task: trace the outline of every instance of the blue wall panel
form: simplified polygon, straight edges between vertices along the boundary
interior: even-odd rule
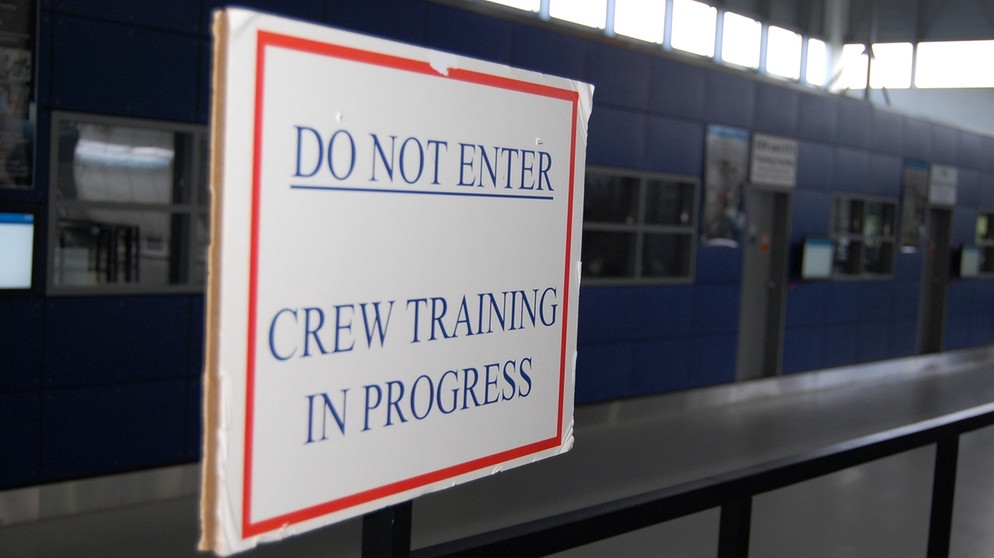
[[[828,230],[834,197],[828,192],[811,191],[799,189],[793,193],[791,203],[791,244],[797,244],[804,238],[828,238]]]
[[[465,11],[439,6],[430,6],[425,35],[426,44],[432,48],[508,65],[511,60],[513,23],[497,20]]]
[[[919,282],[915,281],[898,281],[893,284],[893,317],[898,318],[915,319],[918,315],[921,286]]]
[[[958,152],[959,134],[958,130],[950,127],[939,125],[932,125],[932,150],[931,155],[933,162],[951,165],[956,164],[958,159]]]
[[[202,412],[203,406],[202,393],[203,383],[200,378],[186,380],[185,415],[184,459],[192,461],[200,460],[202,454]]]
[[[738,284],[741,278],[743,262],[743,249],[722,246],[710,247],[699,244],[696,257],[696,284],[721,283],[733,283]]]
[[[653,58],[650,62],[650,111],[693,120],[703,119],[705,107],[706,77],[708,72],[698,66],[680,63],[666,58]]]
[[[631,318],[635,323],[636,327],[634,338],[641,339],[682,336],[686,334],[692,319],[692,302],[691,293],[695,287],[679,285],[679,286],[645,287],[638,289]]]
[[[684,174],[696,177],[702,176],[704,153],[704,128],[700,123],[654,116],[646,117],[648,133],[644,167],[648,170],[670,173]]]
[[[903,160],[900,156],[894,155],[870,153],[869,180],[866,191],[868,195],[892,198],[899,203],[901,195],[901,185],[903,166]]]
[[[965,167],[979,170],[984,168],[986,158],[983,149],[983,136],[967,131],[957,131],[959,139],[956,164],[961,167]]]
[[[836,189],[835,172],[835,149],[825,144],[803,141],[799,141],[798,150],[798,161],[796,178],[798,190],[807,190],[832,191]]]
[[[891,281],[867,281],[859,285],[856,303],[859,309],[858,320],[863,321],[880,321],[890,319],[893,314],[893,303],[894,287]]]
[[[53,66],[53,91],[51,99],[53,108],[137,117],[193,122],[199,117],[197,110],[201,74],[196,69],[200,60],[200,42],[197,37],[164,32],[150,29],[58,16],[55,20],[52,60]]]
[[[709,71],[706,77],[705,109],[704,117],[708,122],[746,128],[751,128],[754,122],[756,87],[756,82],[724,71]]]
[[[797,328],[801,326],[811,326],[821,323],[823,319],[826,300],[827,283],[821,282],[797,282],[787,292],[785,318],[785,327],[790,328]]]
[[[409,0],[378,0],[374,2],[315,2],[311,0],[294,0],[293,4],[288,3],[283,0],[260,0],[275,7],[269,9],[281,10],[283,5],[297,5],[291,9],[297,12],[322,8],[326,8],[325,20],[333,25],[414,44],[424,44],[425,8],[424,2],[413,2]],[[221,3],[225,0],[215,0]]]
[[[634,376],[633,387],[636,393],[654,393],[684,389],[687,387],[690,370],[690,347],[685,339],[677,339],[635,343],[634,351]]]
[[[122,2],[115,0],[58,0],[51,3],[53,9],[65,13],[69,13],[85,17],[91,17],[95,14],[99,14],[99,18],[135,26],[148,27],[186,33],[197,33],[202,31],[201,13],[195,9],[177,9],[175,0],[144,0],[140,2]]]
[[[850,193],[862,193],[868,189],[869,182],[870,156],[868,152],[849,148],[841,147],[836,150],[836,168],[835,177],[837,190]]]
[[[843,145],[865,149],[869,148],[872,143],[872,128],[873,120],[872,116],[873,108],[869,103],[847,99],[840,99],[838,103],[838,132],[837,141]]]
[[[636,113],[603,107],[599,107],[592,111],[589,121],[587,164],[596,165],[640,169],[645,159],[646,118]]]
[[[600,44],[588,50],[588,65],[586,80],[595,86],[595,103],[598,107],[605,106],[619,107],[644,112],[648,107],[650,77],[648,56],[625,49]]]
[[[873,110],[872,123],[872,133],[871,148],[891,153],[899,154],[903,152],[904,140],[904,117],[900,114],[877,107]]]
[[[577,404],[627,397],[633,395],[632,383],[633,371],[633,352],[630,344],[615,344],[599,346],[582,346],[578,348],[575,393],[575,399]]]
[[[184,458],[184,427],[186,380],[180,380],[45,392],[43,400],[44,410],[43,422],[42,471],[47,479],[67,478],[123,471],[182,462]]]
[[[528,26],[520,25],[515,29],[512,65],[562,77],[580,80],[584,79],[586,68],[586,54],[588,42],[578,38]],[[595,90],[594,99],[599,102],[599,91]]]
[[[188,375],[189,311],[187,297],[113,297],[53,298],[48,300],[45,336],[49,339],[44,384],[48,387],[79,386],[183,376]]]
[[[42,368],[44,360],[44,340],[39,334],[43,327],[43,303],[38,299],[10,299],[0,300],[0,392],[36,389],[41,385]]]
[[[961,206],[966,206],[975,209],[980,205],[981,193],[982,187],[980,182],[981,178],[980,172],[971,169],[959,167],[957,175],[957,202],[958,206],[954,212],[954,218],[956,218]]]
[[[842,325],[826,326],[822,331],[820,352],[822,356],[820,368],[824,368],[848,365],[856,362],[857,355],[856,351],[858,334],[858,329],[850,324]]]
[[[22,485],[36,484],[40,479],[41,451],[41,401],[38,393],[0,393],[0,457],[0,490]]]
[[[912,318],[898,320],[891,323],[891,358],[906,356],[917,354],[917,319]]]
[[[737,334],[728,334],[694,338],[690,341],[691,359],[691,373],[687,388],[699,387],[731,382],[735,379],[736,354],[737,350]]]
[[[912,117],[904,117],[904,155],[912,159],[928,161],[932,158],[932,124]]]
[[[188,344],[188,372],[191,377],[198,378],[202,375],[204,364],[205,332],[206,328],[205,319],[205,297],[201,295],[190,296],[188,303],[189,307]]]
[[[782,372],[786,374],[816,369],[821,365],[821,333],[820,328],[812,327],[788,327],[784,333]]]
[[[867,362],[889,358],[892,354],[890,342],[891,329],[888,322],[869,322],[860,324],[855,330],[857,333],[857,343],[856,362]]]
[[[740,285],[736,283],[728,285],[717,284],[713,285],[700,285],[693,291],[693,308],[692,331],[696,333],[712,334],[717,333],[735,332],[738,327],[740,308]]]
[[[637,288],[627,287],[598,287],[582,289],[578,302],[578,344],[584,345],[632,339],[638,328],[633,319],[637,302]]]
[[[757,131],[784,136],[796,137],[800,107],[800,94],[795,90],[766,83],[759,83],[756,88],[755,127]]]
[[[994,137],[985,136],[981,140],[981,165],[977,167],[981,170],[988,172],[994,172],[994,158],[989,155],[994,152]]]
[[[837,119],[838,109],[838,104],[836,99],[817,94],[802,94],[800,100],[800,108],[798,132],[799,138],[813,140],[830,144],[834,144],[836,140],[838,123]]]
[[[863,283],[855,282],[833,282],[828,284],[826,292],[826,307],[823,311],[825,323],[840,324],[859,322],[862,311],[860,294]]]

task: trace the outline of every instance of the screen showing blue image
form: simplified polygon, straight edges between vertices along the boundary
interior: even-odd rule
[[[0,212],[0,289],[29,289],[32,285],[33,252],[34,242],[34,228],[35,222],[34,215],[30,213],[20,213]]]

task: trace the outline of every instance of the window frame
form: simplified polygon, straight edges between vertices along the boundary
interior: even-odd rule
[[[46,266],[44,282],[47,294],[53,296],[92,296],[203,293],[206,287],[207,248],[210,242],[209,131],[207,126],[195,124],[67,111],[53,111],[51,117],[51,132],[48,218],[46,247]],[[169,203],[134,201],[90,200],[61,198],[58,180],[60,169],[60,129],[65,122],[113,126],[168,132],[175,135],[188,134],[191,142],[188,180],[185,186],[181,184],[183,201],[175,201],[175,195]],[[177,217],[185,217],[190,220],[184,238],[174,241],[183,243],[184,253],[177,257],[185,259],[181,280],[164,284],[141,284],[140,279],[136,282],[99,283],[90,285],[57,283],[56,278],[57,269],[56,262],[58,244],[60,240],[60,215],[81,210],[143,212],[168,216],[171,222]],[[190,272],[198,255],[197,240],[203,240],[203,278]],[[197,217],[202,218],[206,226],[202,238],[193,231]],[[176,172],[174,168],[173,189],[177,187]],[[170,266],[169,273],[175,272]],[[141,237],[138,241],[141,250]]]
[[[994,208],[979,208],[977,212],[977,221],[984,217],[987,217],[987,237],[980,237],[977,233],[977,228],[975,223],[974,234],[974,240],[980,251],[980,263],[977,276],[989,278],[994,276]]]
[[[829,236],[833,245],[833,257],[832,280],[888,280],[894,278],[899,234],[898,220],[900,204],[896,198],[867,196],[848,193],[833,193],[829,225]],[[866,206],[870,204],[884,204],[890,206],[892,215],[890,232],[866,235]],[[889,244],[887,262],[889,263],[887,271],[879,273],[866,270],[864,255],[869,241]],[[850,204],[854,202],[861,204],[863,208],[862,219],[858,232],[852,231],[852,227],[844,231],[837,228],[839,203],[844,200]],[[855,273],[840,272],[838,268],[838,257],[840,242],[844,239],[857,245],[859,268]]]
[[[690,284],[695,280],[701,188],[701,180],[697,176],[654,172],[596,166],[588,166],[585,170],[585,176],[596,174],[619,178],[634,178],[638,181],[637,204],[634,223],[600,222],[584,219],[582,232],[617,232],[634,234],[634,258],[632,274],[621,277],[591,277],[584,274],[581,280],[581,286],[616,286]],[[649,184],[653,180],[685,184],[692,197],[688,223],[682,225],[646,223],[646,208]],[[668,235],[686,237],[688,249],[684,262],[687,270],[687,275],[651,276],[644,275],[643,262],[645,237],[651,234]]]

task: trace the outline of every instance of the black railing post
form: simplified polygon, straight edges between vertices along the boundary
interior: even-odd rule
[[[751,519],[752,499],[748,497],[743,499],[727,503],[721,506],[718,551],[718,558],[747,558],[749,551],[749,543],[751,527]]]
[[[951,539],[952,523],[957,471],[959,436],[954,434],[937,442],[934,471],[930,525],[927,554],[927,558],[948,558]]]
[[[408,558],[410,554],[412,514],[412,502],[408,501],[377,511],[368,513],[363,516],[362,537],[362,558]]]

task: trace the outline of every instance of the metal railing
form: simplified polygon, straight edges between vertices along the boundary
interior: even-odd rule
[[[960,434],[994,424],[994,402],[954,413],[866,436],[795,456],[776,460],[711,477],[551,516],[415,550],[410,549],[412,504],[408,502],[366,515],[363,524],[363,558],[399,558],[541,556],[574,548],[709,509],[720,508],[720,524],[717,556],[721,558],[748,557],[753,497],[757,495],[928,445],[936,445],[927,554],[928,558],[943,558],[949,555]]]

